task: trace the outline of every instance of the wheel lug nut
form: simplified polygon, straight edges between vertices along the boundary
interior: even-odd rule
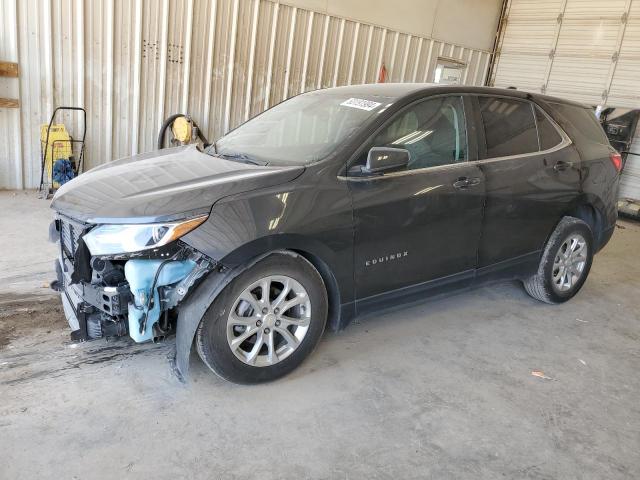
[[[265,328],[264,331],[265,334],[269,334],[270,333],[270,329],[269,328]]]
[[[261,320],[257,320],[256,325],[258,327],[260,327],[262,325],[262,321]]]
[[[280,310],[278,309],[280,308],[275,308],[274,311],[275,314],[278,314]]]
[[[280,326],[280,322],[281,324],[280,320],[276,320],[275,325],[276,326]]]
[[[262,310],[262,313],[265,314],[269,311],[268,310],[265,306]]]

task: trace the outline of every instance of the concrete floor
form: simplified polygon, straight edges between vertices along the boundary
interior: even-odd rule
[[[64,478],[93,479],[255,478],[402,479],[418,478],[521,479],[638,479],[640,474],[640,224],[621,220],[611,243],[596,257],[590,278],[580,294],[569,303],[552,307],[529,298],[518,283],[501,284],[364,318],[340,334],[326,334],[315,354],[289,377],[271,384],[250,387],[228,384],[209,373],[194,355],[191,382],[183,386],[171,375],[167,360],[173,340],[160,345],[137,345],[125,340],[71,345],[58,300],[43,288],[56,249],[46,243],[47,204],[31,194],[0,193],[0,268],[0,479]],[[547,378],[533,377],[532,371],[542,371]]]

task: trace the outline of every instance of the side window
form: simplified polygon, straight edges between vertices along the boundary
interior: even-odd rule
[[[532,107],[530,103],[518,100],[494,97],[479,96],[478,98],[481,116],[486,140],[487,158],[501,157],[535,152],[539,151],[538,139]]]
[[[562,138],[555,127],[544,113],[537,107],[535,109],[537,126],[540,145],[540,150],[544,151],[554,147],[562,141]]]
[[[591,141],[605,145],[609,145],[609,141],[602,127],[596,118],[593,110],[584,107],[568,104],[551,103],[550,106],[569,122],[577,135],[584,137]]]
[[[438,97],[423,101],[401,112],[384,128],[378,133],[361,154],[356,164],[365,165],[369,149],[373,147],[383,147],[402,148],[410,151],[410,159],[408,169],[417,169],[467,161],[467,143],[466,126],[462,101],[462,97]]]

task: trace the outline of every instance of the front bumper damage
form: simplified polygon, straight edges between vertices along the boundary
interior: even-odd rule
[[[59,215],[50,228],[49,235],[50,241],[59,242],[60,252],[55,264],[56,278],[51,287],[60,292],[64,313],[72,331],[71,336],[74,341],[84,341],[93,339],[128,335],[137,342],[156,341],[165,337],[174,327],[179,305],[208,273],[218,268],[218,263],[189,246],[178,241],[164,247],[134,254],[115,256],[92,257],[81,238],[93,226]]]

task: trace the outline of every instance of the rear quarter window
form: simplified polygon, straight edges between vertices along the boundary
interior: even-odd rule
[[[521,100],[499,97],[479,96],[478,100],[486,144],[486,158],[493,158],[517,155],[537,152],[539,149],[536,125],[531,104]]]
[[[536,106],[536,120],[540,145],[540,150],[544,151],[553,148],[562,142],[562,138],[556,128],[543,112]]]
[[[609,144],[608,138],[597,119],[593,110],[589,108],[580,106],[557,103],[550,103],[550,105],[564,120],[570,124],[574,133],[591,141],[605,145]]]

